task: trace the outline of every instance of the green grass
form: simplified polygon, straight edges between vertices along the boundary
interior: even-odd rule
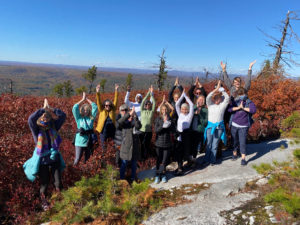
[[[274,191],[266,195],[265,196],[264,198],[265,202],[272,204],[278,204],[282,207],[289,213],[296,217],[300,215],[300,198],[299,194],[295,193],[295,192],[290,194],[288,191],[282,188],[279,188]]]
[[[262,163],[259,165],[255,165],[251,166],[260,174],[262,174],[266,175],[272,171],[273,169],[274,171],[274,167],[271,164],[267,163]]]
[[[300,160],[300,149],[298,148],[294,150],[293,153],[294,157],[298,160]]]

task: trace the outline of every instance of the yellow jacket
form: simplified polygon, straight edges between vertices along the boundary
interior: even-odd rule
[[[106,118],[107,118],[108,115],[115,125],[116,116],[115,113],[116,112],[118,96],[118,92],[116,90],[115,92],[114,99],[112,107],[110,111],[108,113],[103,107],[102,102],[100,97],[100,93],[97,92],[96,95],[97,104],[99,113],[99,115],[96,130],[100,133],[102,132]]]

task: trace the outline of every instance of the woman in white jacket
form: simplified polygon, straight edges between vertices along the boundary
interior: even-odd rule
[[[178,169],[177,170],[176,175],[182,175],[183,173],[182,167],[184,158],[186,160],[190,160],[189,155],[190,157],[190,147],[191,149],[190,142],[190,126],[194,115],[193,104],[189,97],[186,94],[184,90],[183,91],[181,96],[178,100],[175,105],[177,114],[178,115],[177,128],[178,135],[177,139],[176,156],[178,165]],[[181,106],[181,103],[184,97],[188,103],[189,104],[185,103],[184,102]]]
[[[223,142],[226,146],[226,134],[225,130],[224,119],[223,121],[225,111],[230,100],[229,95],[225,91],[223,87],[221,87],[221,81],[219,80],[218,84],[215,90],[214,90],[208,95],[206,99],[208,110],[208,124],[205,130],[204,135],[204,141],[207,139],[206,151],[204,160],[205,164],[210,164],[214,165],[216,162],[216,156],[218,145],[221,138]]]

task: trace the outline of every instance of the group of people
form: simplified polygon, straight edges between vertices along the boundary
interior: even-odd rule
[[[96,86],[96,103],[92,102],[84,92],[81,100],[74,105],[72,111],[77,127],[76,133],[73,142],[75,149],[74,167],[78,165],[83,155],[85,163],[93,153],[94,144],[97,139],[94,129],[94,121],[98,113],[98,121],[95,129],[99,134],[102,151],[106,150],[106,141],[110,139],[114,140],[114,146],[116,150],[116,162],[120,169],[120,179],[124,179],[127,166],[130,164],[131,170],[131,181],[136,180],[137,161],[147,159],[152,152],[151,143],[154,130],[155,136],[156,174],[154,183],[167,182],[166,167],[171,162],[177,162],[176,175],[183,175],[185,161],[185,167],[195,167],[198,152],[205,149],[205,156],[201,166],[215,165],[217,161],[216,155],[220,139],[226,146],[226,123],[230,127],[233,144],[233,151],[232,160],[237,160],[239,150],[241,154],[241,165],[246,166],[246,142],[248,130],[252,123],[252,116],[256,111],[255,105],[246,95],[250,87],[252,67],[255,61],[249,64],[248,75],[243,88],[241,78],[236,76],[231,83],[226,71],[226,64],[221,62],[223,73],[224,83],[230,91],[230,96],[226,93],[221,81],[217,82],[214,90],[207,95],[205,90],[198,78],[187,93],[177,78],[169,94],[169,102],[164,95],[163,100],[156,110],[156,103],[152,85],[144,98],[141,94],[136,94],[134,103],[129,100],[131,90],[129,86],[123,103],[119,108],[117,115],[118,90],[119,86],[115,84],[115,93],[113,102],[107,99],[102,102],[100,92],[100,86]],[[66,114],[59,109],[51,108],[45,98],[44,107],[31,114],[28,120],[36,146],[32,157],[26,161],[23,167],[28,180],[34,181],[36,176],[40,176],[40,192],[43,208],[47,209],[46,193],[51,174],[54,178],[54,184],[57,191],[62,189],[61,173],[65,166],[64,161],[59,151],[61,139],[58,133],[66,118]],[[231,116],[228,121],[224,120],[225,113]],[[158,115],[153,119],[157,110]],[[175,92],[176,87],[179,91]]]

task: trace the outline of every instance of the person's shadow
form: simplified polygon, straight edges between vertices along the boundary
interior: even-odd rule
[[[285,148],[289,147],[288,146],[287,140],[282,140],[278,142],[264,142],[256,144],[252,144],[252,145],[248,147],[247,151],[247,155],[251,155],[255,153],[257,153],[246,161],[248,162],[253,161],[274,150],[283,146]]]

